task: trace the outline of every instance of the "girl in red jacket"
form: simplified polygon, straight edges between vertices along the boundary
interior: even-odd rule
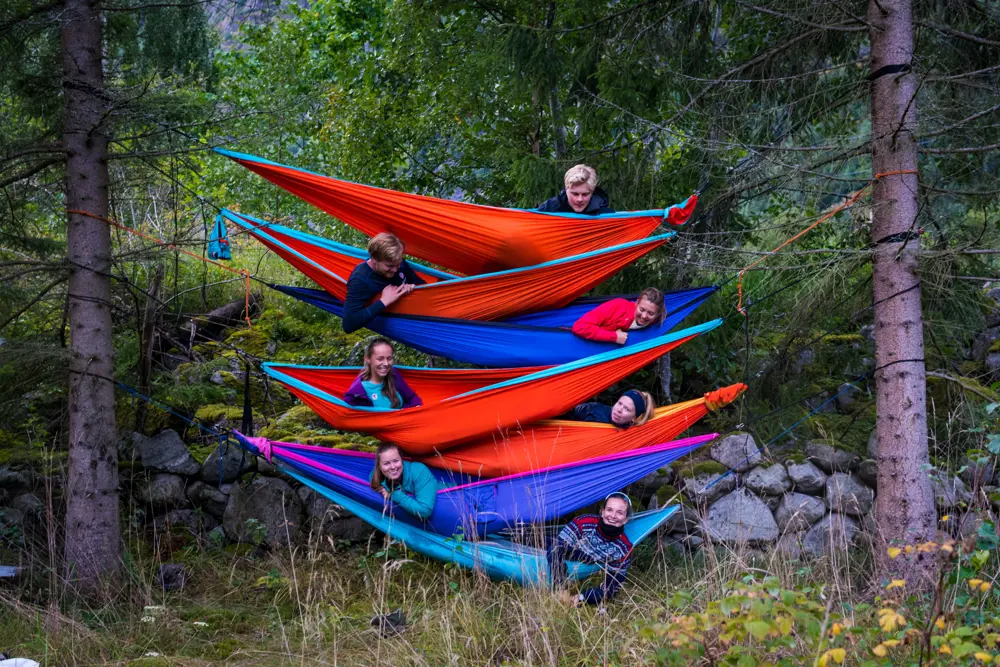
[[[572,330],[577,336],[590,340],[616,343],[623,346],[628,338],[628,330],[641,329],[664,321],[666,315],[663,293],[657,288],[649,287],[642,291],[635,302],[620,298],[609,300],[585,314],[574,323]]]

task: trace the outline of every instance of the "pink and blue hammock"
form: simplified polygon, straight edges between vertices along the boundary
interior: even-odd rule
[[[621,489],[714,439],[717,434],[698,436],[619,454],[602,456],[525,473],[484,480],[449,471],[430,469],[441,486],[432,515],[425,521],[392,507],[386,508],[383,498],[369,487],[368,479],[374,466],[374,454],[266,440],[236,434],[238,443],[249,453],[263,456],[288,474],[419,553],[437,559],[484,571],[492,577],[532,583],[544,580],[548,573],[543,551],[495,539],[492,534],[505,529],[554,520],[603,499],[608,493]],[[626,527],[634,544],[667,519],[675,507],[635,516]],[[594,572],[598,567],[575,564],[569,569],[582,577]]]

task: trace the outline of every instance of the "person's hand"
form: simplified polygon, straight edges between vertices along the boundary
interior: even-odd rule
[[[391,498],[391,494],[388,490],[381,486],[378,490],[379,492],[382,496],[385,501],[389,501]]]
[[[387,285],[381,292],[380,300],[387,308],[402,296],[412,291],[413,286],[408,284],[399,286]]]
[[[616,333],[617,338],[616,343],[620,345],[624,345],[627,341],[628,337],[628,333],[621,330],[617,330]]]

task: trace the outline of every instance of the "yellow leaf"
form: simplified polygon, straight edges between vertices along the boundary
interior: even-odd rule
[[[901,579],[893,579],[890,584],[885,587],[887,590],[895,588],[901,588],[905,586],[905,580]]]
[[[939,653],[944,654],[951,655],[952,651],[950,647],[946,644],[942,645],[939,649]]]
[[[985,593],[989,591],[992,587],[991,583],[985,582],[980,586],[980,588],[981,592]]]
[[[944,630],[946,626],[945,621],[943,616],[939,616],[936,621],[935,620],[934,626],[939,629]]]
[[[981,651],[974,653],[974,657],[981,662],[986,663],[991,663],[994,657],[990,654]]]
[[[950,520],[950,515],[943,515],[940,520],[943,522],[946,522]]]
[[[891,559],[895,559],[897,557],[902,553],[902,549],[896,547],[892,547],[887,550],[888,554]]]
[[[885,657],[887,654],[887,649],[883,644],[879,644],[871,650],[876,656],[881,657]]]
[[[831,632],[835,637],[842,633],[844,629],[844,625],[840,623],[834,623],[831,628]]]
[[[983,582],[983,580],[977,578],[973,578],[968,580],[967,582],[970,589],[974,590],[980,587]]]
[[[897,646],[901,643],[900,640],[890,639],[892,640],[886,640],[882,643],[886,646],[890,648],[893,648]]]
[[[881,608],[878,613],[879,618],[878,621],[881,628],[884,632],[893,632],[899,627],[906,624],[905,618],[894,610],[890,608]]]
[[[846,650],[842,648],[836,648],[830,650],[826,652],[837,664],[843,664],[846,657]]]
[[[948,553],[952,553],[953,551],[953,546],[950,544],[942,544],[941,547],[942,551],[944,551]]]

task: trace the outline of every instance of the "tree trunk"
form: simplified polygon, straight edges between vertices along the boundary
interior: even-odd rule
[[[110,230],[106,223],[85,215],[68,213],[67,247],[70,270],[68,319],[70,324],[69,451],[64,562],[68,579],[86,593],[99,593],[101,583],[119,571],[123,562],[120,530],[114,389],[110,276]],[[107,138],[101,124],[106,107],[102,60],[101,19],[94,0],[65,0],[61,37],[65,103],[64,114],[64,144],[67,152],[66,175],[66,209],[79,210],[106,217],[108,212]]]
[[[910,0],[871,0],[869,7],[872,82],[871,91],[873,173],[878,175],[872,193],[873,282],[876,358],[876,427],[878,446],[878,496],[876,517],[881,539],[878,545],[879,576],[907,577],[915,587],[926,586],[934,568],[932,560],[919,553],[914,560],[888,558],[885,547],[894,543],[913,544],[932,539],[936,525],[934,499],[925,466],[929,463],[926,411],[926,387],[921,299],[917,252],[920,244],[913,234],[918,208],[917,148],[915,138],[917,117],[915,76],[909,70],[913,55],[913,27]],[[904,65],[899,71],[883,68]],[[900,171],[913,173],[889,174]]]

